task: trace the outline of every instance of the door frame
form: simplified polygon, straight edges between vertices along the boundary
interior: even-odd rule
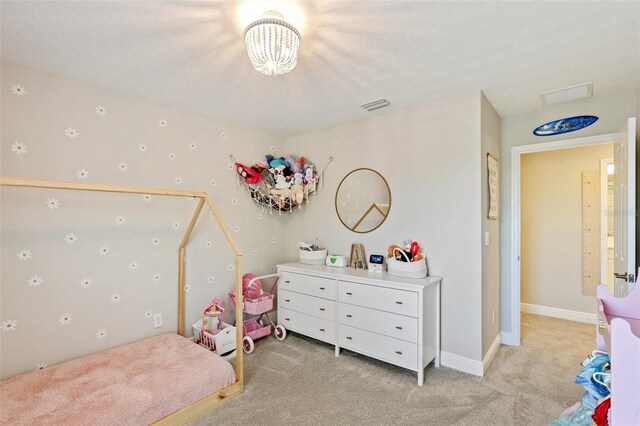
[[[619,140],[619,133],[608,134],[561,140],[511,147],[511,251],[510,255],[511,271],[511,299],[509,304],[511,312],[511,333],[502,333],[504,338],[502,343],[507,345],[520,346],[521,318],[520,312],[521,296],[521,273],[520,269],[521,239],[521,165],[521,158],[522,154],[604,144],[613,143]]]

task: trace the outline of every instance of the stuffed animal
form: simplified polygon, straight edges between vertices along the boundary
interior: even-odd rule
[[[265,157],[268,163],[271,168],[275,168],[281,165],[283,165],[287,167],[290,165],[286,164],[284,163],[286,163],[284,158],[280,157],[281,158],[274,158],[272,155],[268,154]]]
[[[242,163],[236,162],[235,164],[237,172],[240,176],[244,178],[247,184],[254,184],[258,183],[262,179],[260,173],[253,169],[248,167]]]
[[[261,173],[262,180],[268,185],[266,186],[271,187],[275,186],[275,181],[272,169],[265,168]]]
[[[295,156],[290,155],[287,157],[285,157],[285,161],[289,164],[289,167],[293,173],[294,174],[302,171],[301,167],[298,163],[295,157]]]
[[[281,189],[279,190],[288,189],[291,187],[291,182],[287,181],[284,175],[284,171],[285,167],[284,165],[280,165],[276,167],[269,170],[274,174],[275,180],[275,185],[276,189]]]
[[[303,170],[304,166],[304,165],[306,162],[306,158],[301,156],[297,161],[297,163],[299,166],[300,170]]]
[[[314,192],[316,188],[316,177],[314,171],[314,166],[306,163],[305,167],[304,172],[305,170],[304,181],[305,185],[309,188],[309,192]]]
[[[291,187],[291,196],[294,201],[297,205],[301,204],[304,199],[304,181],[302,173],[297,172],[292,179],[293,184]]]

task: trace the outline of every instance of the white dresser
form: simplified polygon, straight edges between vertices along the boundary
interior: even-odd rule
[[[418,372],[418,384],[422,386],[424,379],[424,368],[433,360],[436,367],[440,367],[440,288],[441,278],[433,276],[421,279],[414,279],[391,276],[386,273],[376,273],[366,270],[289,263],[278,266],[278,322],[287,329],[335,345],[335,353],[337,357],[343,348]]]

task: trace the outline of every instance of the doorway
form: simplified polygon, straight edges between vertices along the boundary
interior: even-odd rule
[[[614,133],[589,137],[562,140],[531,145],[517,146],[512,148],[511,169],[512,207],[511,211],[512,219],[511,245],[513,249],[510,256],[511,268],[511,299],[509,303],[512,323],[509,341],[502,341],[507,345],[520,346],[521,291],[521,164],[522,156],[528,153],[542,152],[579,147],[614,143],[619,140],[619,135]]]
[[[601,161],[614,155],[614,143],[607,143],[521,154],[521,258],[520,262],[521,282],[521,312],[592,324],[596,323],[596,290],[601,281],[601,225],[603,216],[607,224],[607,209],[603,213],[601,207]]]

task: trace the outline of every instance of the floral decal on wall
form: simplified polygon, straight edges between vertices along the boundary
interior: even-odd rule
[[[15,320],[7,320],[2,322],[2,331],[5,332],[12,332],[16,330],[17,328],[17,321]]]
[[[175,252],[198,201],[197,197],[173,198],[140,193],[135,200],[123,202],[125,195],[87,195],[92,193],[48,190],[44,192],[23,193],[35,197],[34,216],[27,221],[17,219],[18,229],[33,231],[36,238],[24,238],[12,244],[3,259],[3,283],[10,272],[23,300],[45,308],[37,312],[38,320],[34,321],[28,309],[15,311],[4,309],[1,317],[3,351],[23,351],[13,342],[25,341],[19,336],[44,333],[61,342],[72,335],[75,348],[70,348],[66,359],[53,357],[47,348],[30,345],[13,373],[45,368],[84,353],[120,345],[139,338],[143,329],[147,334],[169,332],[168,328],[155,330],[149,320],[156,313],[170,314],[176,307],[169,297],[158,298],[157,293],[177,298]],[[227,132],[216,119],[209,122],[196,115],[190,120],[189,115],[160,105],[150,120],[143,103],[96,89],[93,98],[78,103],[75,90],[63,99],[54,95],[58,90],[38,91],[43,85],[16,78],[3,86],[9,112],[29,115],[30,121],[39,123],[38,134],[11,121],[7,127],[12,135],[2,152],[2,164],[9,175],[163,188],[209,191],[238,244],[253,255],[245,261],[244,272],[265,273],[279,256],[267,237],[255,231],[261,227],[255,211],[245,209],[233,174],[214,175],[211,171],[235,167],[218,153],[224,141],[242,143],[252,157],[276,150],[271,139],[251,131]],[[213,296],[224,297],[233,286],[235,266],[223,234],[219,232],[213,215],[206,206],[191,237],[188,258],[189,282],[183,288],[187,294],[187,321],[196,321]],[[37,237],[42,222],[56,232]],[[48,81],[58,81],[59,77],[43,76]],[[23,210],[20,199],[10,199]],[[180,203],[188,203],[186,207],[174,207]],[[14,223],[2,225],[8,230]]]
[[[19,96],[22,96],[27,94],[27,92],[25,88],[19,84],[14,84],[11,86],[11,90],[12,94]]]
[[[74,233],[70,233],[66,235],[64,241],[68,244],[72,244],[78,241],[79,237]]]
[[[27,147],[24,143],[16,141],[12,145],[12,151],[18,155],[27,153]]]
[[[67,313],[66,313],[62,315],[61,315],[58,321],[61,325],[68,325],[71,321],[73,318],[71,314]]]
[[[26,249],[22,249],[24,250],[20,250],[17,254],[18,259],[20,260],[27,261],[31,259],[32,258],[32,254],[30,250]]]
[[[64,131],[65,136],[70,137],[68,138],[74,139],[78,137],[79,136],[79,132],[75,129],[71,127],[67,127]]]
[[[44,281],[42,277],[35,275],[30,278],[27,280],[29,287],[39,287]]]
[[[48,198],[46,202],[47,207],[52,210],[55,209],[59,208],[60,204],[58,199],[54,198]]]

